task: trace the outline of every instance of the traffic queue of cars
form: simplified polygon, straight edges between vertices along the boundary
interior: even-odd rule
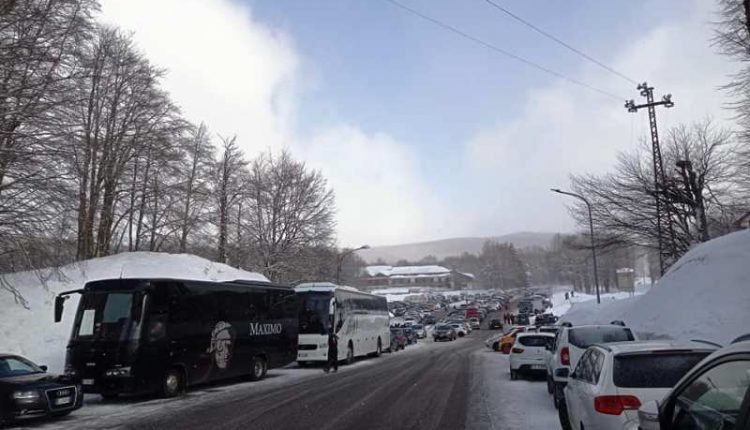
[[[509,354],[510,378],[514,380],[532,373],[546,376],[548,390],[557,409],[563,430],[603,429],[653,430],[678,429],[750,429],[750,336],[742,336],[726,347],[707,341],[639,340],[636,334],[621,321],[614,321],[610,324],[575,326],[569,323],[538,327],[526,326],[510,327],[505,333],[489,338],[486,343],[493,350]]]

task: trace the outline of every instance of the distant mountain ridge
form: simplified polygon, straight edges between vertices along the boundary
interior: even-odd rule
[[[518,248],[543,247],[549,247],[553,237],[558,233],[524,232],[520,232],[494,237],[475,237],[453,238],[424,242],[383,246],[375,246],[366,250],[358,251],[358,255],[368,263],[372,264],[381,259],[387,263],[393,264],[400,260],[405,260],[416,262],[427,256],[432,255],[439,259],[451,256],[458,256],[465,252],[479,254],[485,241],[492,240],[503,243],[508,241]]]

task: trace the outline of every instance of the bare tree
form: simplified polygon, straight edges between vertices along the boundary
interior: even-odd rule
[[[91,1],[56,0],[19,0],[3,3],[0,15],[0,270],[18,270],[53,264],[66,258],[66,252],[58,252],[65,241],[65,216],[70,209],[67,205],[68,191],[64,185],[66,175],[58,168],[60,158],[66,155],[58,140],[60,130],[54,110],[70,101],[65,90],[73,77],[83,72],[76,65],[75,47],[89,38],[92,23],[91,14],[95,3]]]
[[[742,196],[745,200],[744,204],[746,209],[750,204],[746,199],[750,199],[750,38],[750,2],[746,0],[719,0],[720,9],[719,13],[721,18],[716,24],[716,28],[713,44],[721,53],[731,58],[740,64],[739,71],[730,76],[730,81],[723,87],[735,99],[728,105],[734,111],[740,127],[739,138],[739,144],[735,157],[737,170],[735,176]]]
[[[184,163],[184,180],[181,190],[183,194],[184,205],[181,215],[179,245],[179,252],[186,252],[189,234],[196,228],[205,214],[206,207],[209,202],[209,191],[210,169],[215,149],[211,141],[205,124],[201,123],[198,127],[193,129],[190,136],[184,144],[184,152],[185,156]]]
[[[333,244],[334,222],[334,194],[328,187],[325,178],[317,171],[308,171],[305,164],[294,160],[288,152],[284,151],[276,157],[269,153],[256,158],[251,165],[244,202],[247,209],[246,223],[248,247],[253,253],[251,261],[254,267],[258,267],[272,279],[280,280],[284,273],[292,271],[301,261],[297,258],[304,248],[329,247]]]
[[[214,195],[217,203],[218,215],[217,225],[218,231],[217,260],[223,263],[227,262],[227,248],[230,210],[238,200],[243,190],[243,179],[247,163],[244,160],[241,152],[236,142],[236,136],[229,138],[221,138],[221,145],[222,153],[216,165],[215,172],[215,178]]]
[[[731,134],[726,130],[714,128],[708,121],[688,127],[680,126],[668,131],[664,147],[664,162],[669,178],[663,189],[655,190],[653,186],[649,146],[645,142],[634,153],[620,153],[614,173],[601,176],[590,175],[572,176],[572,183],[575,191],[591,200],[595,229],[599,232],[607,232],[608,237],[598,237],[597,242],[627,243],[656,249],[658,241],[654,201],[657,194],[664,201],[671,216],[675,232],[676,258],[683,254],[693,245],[723,233],[727,220],[726,213],[733,210],[733,173]],[[588,214],[585,206],[579,204],[572,207],[572,211],[579,224],[588,226]],[[663,231],[662,243],[669,243],[670,239]]]

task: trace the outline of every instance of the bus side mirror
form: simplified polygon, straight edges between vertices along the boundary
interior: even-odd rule
[[[59,323],[61,321],[64,308],[64,303],[67,298],[66,296],[61,296],[59,295],[55,297],[54,320],[55,323]]]

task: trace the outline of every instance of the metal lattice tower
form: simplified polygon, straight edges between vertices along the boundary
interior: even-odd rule
[[[660,269],[662,276],[669,265],[671,260],[676,254],[676,247],[674,230],[669,205],[664,205],[662,200],[664,195],[663,187],[666,182],[660,145],[659,141],[655,107],[661,104],[668,108],[674,107],[670,94],[665,95],[660,102],[654,102],[653,89],[645,82],[637,86],[641,96],[646,97],[646,104],[636,105],[633,100],[626,101],[625,106],[629,112],[635,112],[644,107],[648,109],[652,147],[652,156],[654,179],[654,188],[656,208],[656,221],[658,241]],[[665,227],[669,239],[668,250],[664,243],[664,231]]]

